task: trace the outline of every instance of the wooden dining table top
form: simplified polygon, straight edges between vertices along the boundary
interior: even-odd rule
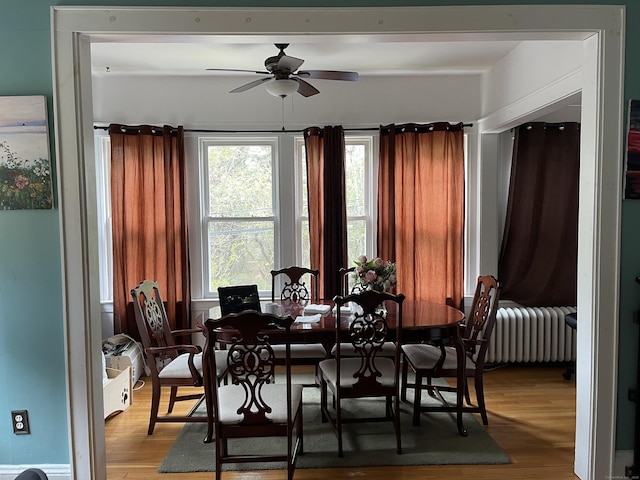
[[[464,314],[459,310],[444,304],[439,304],[431,302],[404,300],[402,307],[402,324],[403,330],[407,329],[420,330],[434,328],[447,328],[460,323],[464,318]],[[291,329],[308,329],[311,324],[311,329],[335,329],[337,316],[333,301],[325,300],[313,304],[329,305],[331,309],[328,313],[321,315],[320,322],[309,324],[295,321]],[[281,301],[277,302],[282,308],[281,314],[290,314],[295,318],[304,314],[299,305],[292,304],[292,302]],[[397,307],[394,302],[386,302],[385,306],[387,310],[387,320],[389,328],[396,328]],[[349,312],[344,312],[340,314],[344,322],[350,322],[350,316]]]
[[[449,329],[459,324],[465,319],[462,311],[448,305],[425,301],[404,300],[402,307],[402,331],[422,331],[432,329]],[[312,303],[312,305],[327,305],[331,308],[327,313],[321,314],[319,322],[310,323],[301,321],[294,321],[300,316],[307,317],[313,314],[304,312],[304,307],[310,304],[285,301],[274,301],[279,307],[279,316],[291,315],[294,319],[291,329],[291,334],[309,336],[320,335],[335,331],[337,315],[334,309],[334,302],[330,300],[321,300]],[[387,321],[389,329],[396,329],[397,305],[393,302],[387,302]],[[341,318],[345,325],[351,321],[349,312],[342,312]],[[219,308],[216,315],[215,307],[210,312],[213,318],[219,318]],[[264,302],[261,309],[264,313],[266,303],[272,302]]]

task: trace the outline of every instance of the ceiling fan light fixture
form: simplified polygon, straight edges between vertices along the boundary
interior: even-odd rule
[[[287,78],[282,79],[277,79],[274,81],[266,83],[265,88],[269,94],[274,96],[283,98],[296,92],[297,92],[299,85],[297,81]]]

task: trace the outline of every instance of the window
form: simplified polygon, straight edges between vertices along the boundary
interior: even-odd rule
[[[309,266],[309,250],[306,175],[303,137],[284,134],[266,137],[233,136],[217,137],[188,134],[185,138],[187,169],[189,230],[191,251],[192,291],[195,300],[217,298],[217,287],[244,284],[257,284],[262,296],[271,290],[271,269],[295,265]],[[347,195],[348,257],[350,262],[361,254],[375,251],[375,176],[374,136],[347,136],[345,165]],[[97,171],[101,301],[112,301],[112,278],[110,192],[109,182],[110,140],[106,132],[97,132],[95,140]]]
[[[214,295],[218,287],[242,284],[257,284],[260,291],[271,289],[270,271],[274,268],[275,262],[277,207],[275,172],[277,153],[277,139],[267,139],[249,139],[241,141],[237,139],[202,139],[201,148],[203,163],[203,246],[206,278],[205,291],[208,295]]]
[[[345,173],[348,255],[349,262],[364,254],[370,254],[375,251],[375,232],[374,215],[375,209],[374,176],[373,136],[345,136]],[[297,192],[297,204],[301,206],[298,217],[297,233],[300,256],[303,265],[310,265],[310,255],[306,178],[306,162],[304,140],[301,138],[296,140],[296,164],[300,173]]]

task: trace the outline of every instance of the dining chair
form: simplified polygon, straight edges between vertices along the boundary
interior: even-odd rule
[[[358,356],[344,356],[341,349],[336,350],[335,357],[321,361],[319,365],[321,392],[321,410],[323,422],[329,421],[338,438],[338,456],[343,457],[343,423],[390,421],[394,425],[398,455],[402,453],[399,400],[399,373],[402,326],[402,305],[405,298],[403,294],[394,294],[369,290],[359,294],[335,297],[336,311],[336,345],[348,339]],[[379,416],[343,416],[343,399],[373,398],[380,397],[385,398],[384,416],[381,411]],[[383,301],[393,308],[395,321],[395,354],[393,358],[380,355],[383,345],[390,336],[390,328],[387,322],[387,315],[378,308]],[[350,302],[360,306],[352,313],[346,313],[339,308]],[[328,404],[328,392],[330,388],[332,396],[332,410]]]
[[[342,291],[341,295],[344,296],[356,293],[360,293],[366,289],[360,284],[353,280],[355,269],[357,267],[343,267],[339,269],[338,273],[341,285],[342,285]]]
[[[353,275],[355,271],[355,267],[343,268],[345,267],[339,269],[339,277],[342,281],[342,296],[361,293],[367,289],[362,284],[353,282]],[[395,343],[391,341],[384,343],[381,354],[382,355],[393,357],[395,354]],[[356,351],[350,343],[341,342],[342,356],[351,355],[357,355]],[[335,344],[330,352],[331,356],[335,356],[335,351],[337,348],[337,344]],[[343,309],[349,309],[346,305]]]
[[[501,286],[493,276],[487,275],[478,278],[469,316],[459,328],[460,339],[462,343],[464,359],[464,385],[444,386],[432,384],[433,378],[457,377],[458,350],[445,339],[435,343],[407,344],[402,347],[403,357],[401,399],[407,401],[407,389],[411,387],[414,391],[413,410],[413,425],[420,425],[420,412],[447,411],[457,411],[458,407],[448,403],[441,392],[452,391],[463,388],[467,405],[462,408],[463,412],[480,413],[484,425],[488,425],[488,421],[484,396],[483,371],[489,340],[495,325]],[[425,390],[440,401],[440,405],[425,406],[421,404],[421,390]],[[477,405],[472,405],[467,382],[470,377],[474,378]],[[408,379],[409,367],[415,375],[415,381],[411,383]],[[426,384],[422,381],[426,378]]]
[[[272,301],[283,301],[298,305],[298,311],[301,316],[305,306],[319,300],[319,270],[296,266],[271,271],[272,281]],[[291,354],[290,363],[297,365],[309,365],[314,366],[317,380],[317,368],[318,362],[328,357],[327,349],[321,343],[292,343],[291,348]],[[279,363],[283,363],[284,351],[283,345],[272,345]],[[281,290],[277,288],[278,279],[281,279]],[[308,386],[318,386],[317,382]]]
[[[204,355],[205,387],[207,407],[207,426],[206,443],[215,442],[216,479],[221,480],[223,463],[270,462],[287,462],[288,480],[292,480],[298,455],[303,453],[302,385],[291,384],[291,366],[288,361],[290,354],[290,330],[293,319],[289,316],[281,317],[268,313],[261,313],[254,310],[248,310],[229,314],[215,320],[210,319],[205,322],[206,336]],[[285,341],[285,379],[283,383],[273,382],[277,363],[269,336],[269,326],[276,322],[283,330]],[[286,437],[286,451],[273,451],[260,455],[253,451],[241,451],[241,440],[251,437],[264,437],[266,442],[272,437]],[[226,329],[233,332],[224,358],[220,358],[215,348],[218,334]],[[229,383],[222,385],[217,372],[222,370],[220,362],[228,369]],[[231,450],[228,439],[238,439]]]
[[[261,311],[258,287],[255,285],[244,285],[217,287],[220,305],[221,315],[225,315],[231,313],[237,313],[244,310],[252,310]]]
[[[291,266],[284,268],[271,271],[272,283],[272,301],[279,300],[284,300],[299,303],[310,303],[319,299],[319,270],[296,266]],[[278,291],[276,284],[278,280],[282,280],[282,286]],[[275,293],[279,291],[277,298]]]
[[[152,387],[152,396],[148,435],[152,435],[156,422],[199,422],[206,421],[203,417],[191,415],[202,401],[204,392],[200,393],[178,394],[179,387],[203,387],[202,350],[200,346],[187,343],[176,343],[176,337],[189,337],[193,334],[204,334],[202,329],[191,329],[171,330],[157,282],[144,280],[129,292],[132,296],[137,328],[144,348],[146,363],[150,372]],[[176,401],[198,400],[187,415],[171,415]],[[170,392],[167,415],[158,416],[162,388],[168,388]],[[224,375],[224,370],[220,370],[218,374],[221,379]]]

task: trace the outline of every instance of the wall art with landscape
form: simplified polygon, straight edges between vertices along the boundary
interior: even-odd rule
[[[46,102],[45,96],[0,96],[0,210],[45,209],[50,209],[53,205],[53,199]]]

